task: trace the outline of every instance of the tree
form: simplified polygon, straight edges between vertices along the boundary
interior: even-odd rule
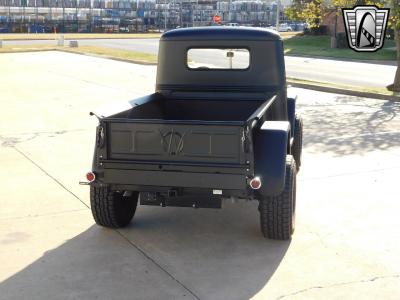
[[[285,14],[290,20],[303,21],[307,22],[308,26],[311,28],[319,28],[324,12],[325,6],[323,0],[293,0],[292,5],[285,9]]]
[[[394,31],[394,37],[396,45],[397,68],[393,82],[393,83],[386,87],[388,88],[386,89],[397,92],[400,92],[400,0],[339,0],[332,0],[332,4],[338,7],[352,7],[356,5],[374,5],[379,7],[390,6],[391,10],[389,20],[389,26],[391,25]]]
[[[286,15],[290,20],[306,21],[311,28],[320,26],[321,19],[326,10],[330,8],[337,8],[337,13],[341,15],[341,10],[338,8],[350,8],[359,5],[375,5],[379,7],[390,7],[389,27],[391,25],[394,31],[394,36],[396,47],[397,68],[393,82],[386,89],[397,92],[400,92],[400,0],[331,0],[329,5],[327,6],[326,2],[319,0],[293,0],[292,5],[284,11]]]
[[[393,83],[391,85],[387,86],[387,89],[392,91],[399,92],[400,92],[400,5],[398,0],[391,0],[391,13],[390,22],[392,25],[394,32],[394,36],[396,45],[397,61],[397,68],[394,79]]]

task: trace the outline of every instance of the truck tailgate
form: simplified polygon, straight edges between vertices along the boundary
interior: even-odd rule
[[[130,160],[138,162],[143,161],[149,162],[156,161],[197,163],[201,162],[208,163],[233,164],[245,164],[244,141],[244,125],[240,122],[213,122],[191,121],[181,122],[165,121],[155,122],[134,120],[126,122],[119,122],[115,119],[106,121],[107,155],[107,159],[116,160]]]

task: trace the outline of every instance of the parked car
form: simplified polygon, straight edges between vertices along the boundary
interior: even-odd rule
[[[279,32],[290,32],[294,30],[288,25],[286,24],[280,24],[279,27]]]
[[[203,27],[171,30],[162,35],[159,48],[159,58],[155,93],[130,101],[127,109],[114,113],[95,114],[99,120],[96,135],[95,148],[92,169],[87,175],[90,192],[91,209],[96,223],[104,227],[116,228],[128,225],[135,213],[137,205],[173,206],[201,208],[220,208],[223,199],[229,198],[259,201],[261,231],[266,238],[285,240],[290,239],[294,229],[296,201],[296,175],[301,163],[302,135],[302,121],[295,111],[296,98],[287,98],[284,58],[282,40],[278,33],[260,28],[234,27]]]
[[[280,24],[279,26],[279,30],[277,31],[282,32],[289,32],[294,30],[289,26],[286,24]],[[275,30],[276,32],[276,27],[274,26],[270,26],[266,28],[268,29]]]

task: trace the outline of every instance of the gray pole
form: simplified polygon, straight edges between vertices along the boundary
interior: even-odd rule
[[[22,23],[24,24],[21,26],[21,30],[23,25],[26,25],[25,24],[25,9],[26,3],[24,2],[22,2],[23,8],[23,16]],[[20,31],[22,32],[22,30]]]
[[[183,27],[182,12],[182,0],[179,5],[180,12],[179,10],[180,16],[180,27],[182,28]]]
[[[49,18],[52,25],[52,32],[53,30],[54,32],[54,28],[53,24],[54,25],[53,21],[52,8],[50,2],[49,4]]]
[[[62,19],[63,31],[65,34],[65,5],[64,0],[62,2]]]
[[[278,0],[277,3],[276,21],[276,30],[279,31],[280,14],[280,4],[281,4],[280,0]]]
[[[167,28],[167,9],[168,3],[167,5],[167,0],[165,2],[164,17],[164,30],[168,29]]]
[[[38,19],[38,13],[37,9],[36,0],[34,2],[35,21],[35,33],[37,33]]]
[[[75,0],[76,9],[75,12],[76,21],[77,33],[79,32],[79,27],[78,12],[78,0]]]
[[[93,32],[94,28],[94,22],[93,7],[93,0],[91,0],[90,3],[90,32]]]
[[[11,2],[8,2],[9,6],[8,7],[8,30],[11,31],[12,31],[11,28]]]
[[[228,22],[232,22],[231,13],[231,0],[229,0],[228,5]]]
[[[197,13],[199,10],[199,5],[198,0],[196,0],[196,10],[195,8],[196,13],[196,17],[198,17]],[[196,22],[196,26],[201,26],[201,25],[198,20],[197,18]],[[201,12],[199,13],[201,14]],[[201,17],[201,15],[199,16]]]

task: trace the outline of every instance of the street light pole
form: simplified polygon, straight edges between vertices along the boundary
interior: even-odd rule
[[[229,22],[232,22],[231,15],[231,0],[229,0],[228,5],[228,18]]]
[[[196,26],[200,26],[199,23],[198,17],[199,17],[197,14],[199,10],[199,2],[200,1],[196,0],[196,6],[195,10],[196,14],[195,12],[196,20]]]
[[[164,18],[164,28],[165,32],[167,28],[167,9],[168,3],[167,5],[167,0],[165,2]]]
[[[280,6],[281,2],[282,1],[278,0],[277,3],[276,21],[276,30],[279,31],[280,15]]]

